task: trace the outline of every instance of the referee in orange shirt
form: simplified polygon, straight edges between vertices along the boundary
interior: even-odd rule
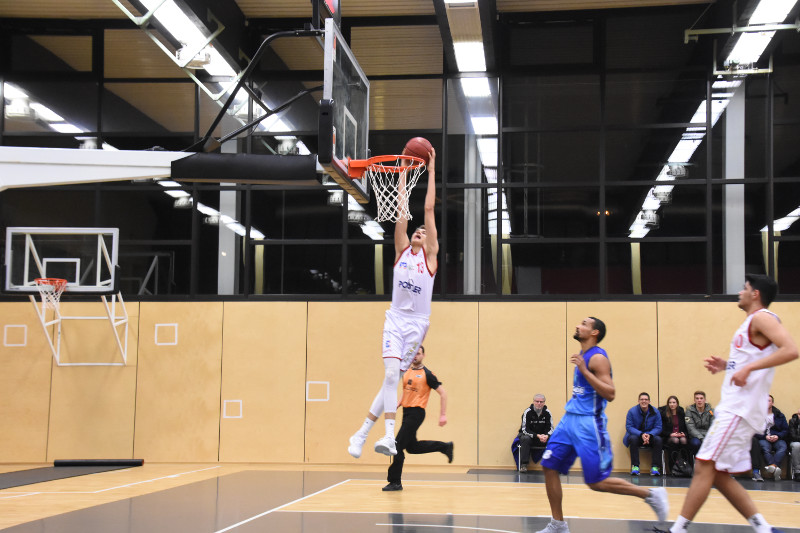
[[[425,411],[431,390],[435,390],[440,396],[440,409],[439,426],[444,426],[447,422],[446,412],[447,400],[447,394],[434,374],[422,364],[425,354],[424,348],[421,344],[410,367],[403,375],[403,395],[399,405],[403,407],[403,416],[402,423],[396,438],[396,444],[397,452],[388,470],[388,484],[381,490],[386,491],[396,491],[403,490],[401,482],[402,470],[404,462],[404,450],[412,454],[420,454],[438,452],[446,454],[449,464],[453,460],[453,442],[429,441],[418,441],[416,433],[425,418]]]

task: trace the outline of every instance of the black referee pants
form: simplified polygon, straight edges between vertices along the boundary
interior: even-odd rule
[[[405,456],[404,451],[413,454],[420,454],[438,452],[444,453],[446,449],[446,443],[439,441],[421,441],[417,440],[417,431],[425,418],[425,409],[418,407],[404,407],[402,423],[396,438],[396,445],[397,453],[393,458],[392,462],[388,470],[387,480],[391,483],[400,483]]]

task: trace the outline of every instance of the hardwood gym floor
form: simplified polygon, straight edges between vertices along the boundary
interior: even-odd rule
[[[199,531],[212,533],[270,531],[286,533],[353,532],[429,533],[462,531],[510,533],[534,532],[545,526],[550,517],[541,473],[518,474],[510,470],[468,470],[458,467],[407,467],[403,492],[384,493],[380,489],[385,483],[385,471],[374,465],[361,467],[231,464],[146,464],[142,467],[112,471],[0,490],[0,528],[4,533],[77,532],[97,531],[142,533]],[[648,505],[634,498],[591,492],[577,474],[564,477],[564,506],[572,533],[648,531],[657,524]],[[789,481],[756,483],[744,480],[760,510],[773,524],[788,533],[800,532],[800,483]],[[751,528],[715,490],[702,510],[692,531],[697,533],[748,532]],[[689,480],[641,476],[639,485],[667,486],[671,504],[670,519],[677,517]],[[0,473],[37,467],[44,465],[0,465]]]

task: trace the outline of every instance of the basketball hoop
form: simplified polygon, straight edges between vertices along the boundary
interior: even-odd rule
[[[35,280],[42,300],[42,304],[46,307],[54,309],[58,309],[60,301],[60,298],[67,284],[67,280],[58,278],[36,278]]]
[[[351,179],[359,179],[365,174],[376,196],[378,211],[375,221],[380,222],[387,221],[396,222],[400,219],[411,220],[412,218],[408,208],[410,195],[420,176],[425,167],[425,159],[406,155],[385,155],[373,157],[365,160],[350,160],[348,166],[348,174]]]

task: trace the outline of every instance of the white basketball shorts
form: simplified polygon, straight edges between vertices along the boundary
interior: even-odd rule
[[[732,413],[716,410],[715,418],[696,456],[698,460],[715,461],[716,470],[733,474],[751,471],[752,466],[750,454],[751,440],[756,431],[741,417]]]
[[[430,322],[426,318],[389,309],[386,311],[383,335],[383,345],[382,352],[383,358],[395,358],[400,360],[400,370],[403,372],[409,368],[415,356],[427,333]]]

